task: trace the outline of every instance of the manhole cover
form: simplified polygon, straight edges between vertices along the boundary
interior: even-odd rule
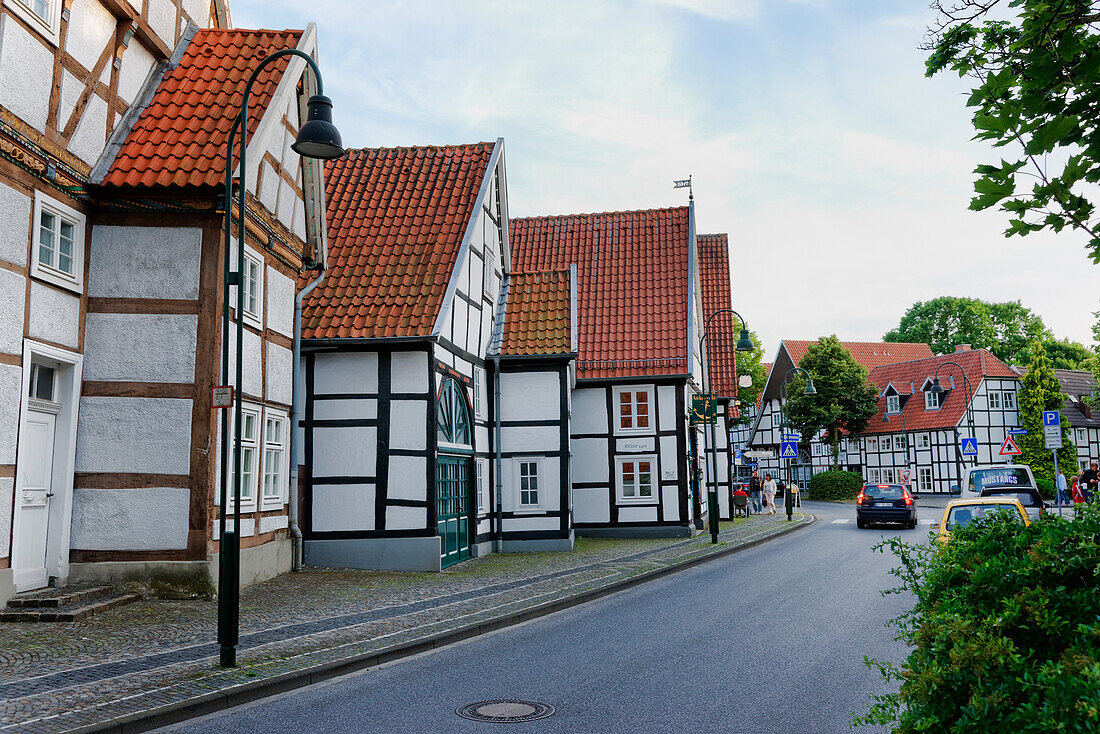
[[[473,703],[456,709],[456,713],[463,718],[482,722],[515,723],[537,720],[549,717],[554,713],[554,708],[546,704],[530,701],[514,699],[497,699]]]

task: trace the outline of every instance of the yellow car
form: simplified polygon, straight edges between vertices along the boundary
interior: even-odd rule
[[[970,498],[952,500],[946,505],[941,522],[931,526],[933,530],[938,530],[938,540],[945,543],[949,538],[952,530],[976,518],[983,518],[995,512],[1008,512],[1024,526],[1031,525],[1027,512],[1021,503],[1015,497],[1000,497]]]

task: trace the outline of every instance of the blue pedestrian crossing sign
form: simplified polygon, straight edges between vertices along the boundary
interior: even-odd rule
[[[963,456],[977,456],[978,452],[977,447],[977,442],[975,438],[967,437],[960,438],[961,452]]]
[[[798,459],[797,446],[797,442],[791,441],[781,442],[780,458],[789,459]]]

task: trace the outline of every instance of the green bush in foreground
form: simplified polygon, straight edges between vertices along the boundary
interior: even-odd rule
[[[901,667],[865,658],[867,666],[878,670],[888,683],[900,685],[896,693],[872,696],[868,714],[853,717],[854,725],[887,725],[897,733],[933,732],[960,733],[1100,732],[1100,506],[1092,505],[1072,519],[1046,515],[1026,529],[1004,517],[975,522],[954,531],[950,543],[910,545],[894,537],[876,546],[878,552],[890,547],[902,564],[891,572],[901,580],[901,587],[883,593],[913,592],[917,600],[913,610],[894,621],[901,639],[914,649]]]
[[[808,488],[808,499],[822,501],[852,500],[857,496],[864,483],[861,474],[840,470],[830,470],[814,474],[811,478]]]

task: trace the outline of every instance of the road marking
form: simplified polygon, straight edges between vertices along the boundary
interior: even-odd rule
[[[929,526],[935,523],[933,519],[922,519],[921,521],[920,519],[920,524],[927,525]]]
[[[851,521],[850,520],[849,518],[842,518],[838,519],[834,519],[831,524],[846,524]]]

